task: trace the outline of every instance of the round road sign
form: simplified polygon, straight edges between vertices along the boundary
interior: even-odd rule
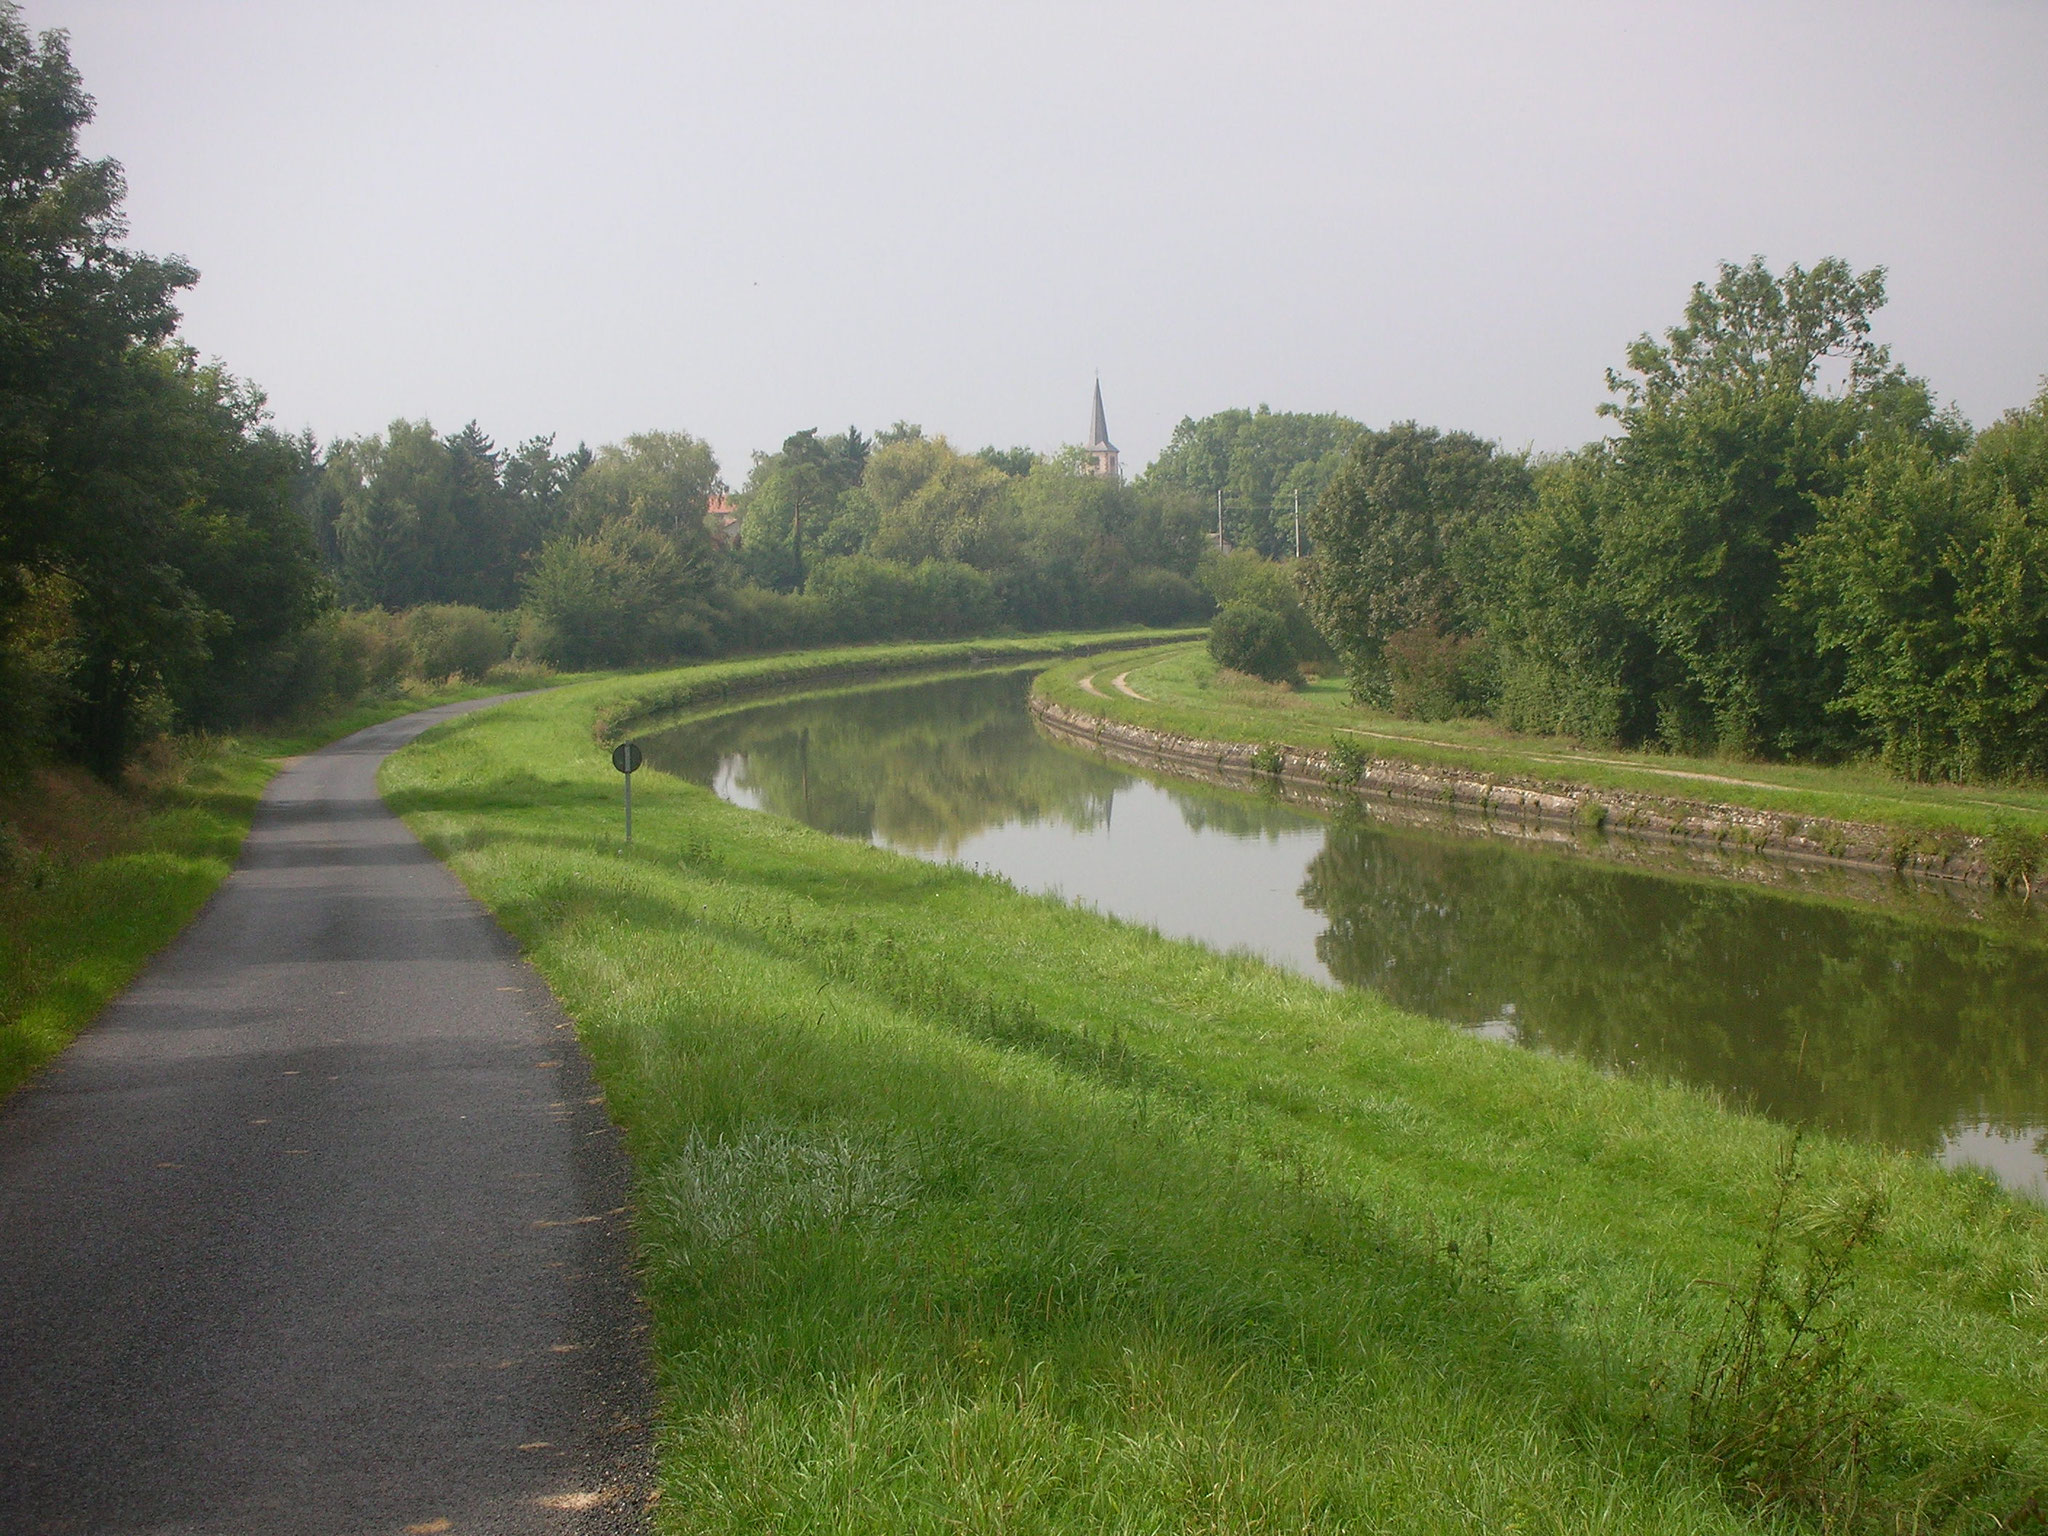
[[[614,767],[621,773],[630,775],[641,765],[643,758],[641,750],[637,743],[629,741],[621,744],[613,751],[611,760]]]

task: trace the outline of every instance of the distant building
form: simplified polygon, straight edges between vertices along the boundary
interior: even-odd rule
[[[712,495],[708,503],[704,522],[715,543],[722,548],[737,548],[740,540],[739,529],[741,517],[724,495]]]
[[[1089,474],[1110,479],[1120,478],[1118,449],[1108,439],[1102,394],[1098,377],[1095,385],[1090,438],[1084,449],[1090,460]]]

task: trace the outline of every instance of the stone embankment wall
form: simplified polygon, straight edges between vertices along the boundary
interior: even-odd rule
[[[1268,782],[1301,790],[1316,801],[1339,804],[1350,797],[1482,821],[1488,831],[1555,842],[1595,831],[1735,855],[1903,874],[1985,887],[1993,883],[1982,838],[1958,832],[1938,835],[1844,820],[1801,817],[1712,801],[1512,777],[1489,777],[1465,770],[1374,757],[1338,764],[1331,753],[1213,741],[1156,731],[1065,706],[1033,693],[1032,712],[1049,732],[1129,764],[1240,787]]]

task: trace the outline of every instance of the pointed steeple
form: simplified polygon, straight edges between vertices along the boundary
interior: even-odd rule
[[[1118,474],[1118,451],[1108,438],[1102,393],[1098,376],[1095,383],[1090,438],[1085,451],[1091,456],[1091,473],[1106,478],[1115,478]]]

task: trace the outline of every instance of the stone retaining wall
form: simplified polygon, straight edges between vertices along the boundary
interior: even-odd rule
[[[1958,832],[1938,836],[1848,820],[1802,817],[1711,801],[1513,777],[1490,777],[1463,770],[1368,756],[1352,780],[1332,763],[1332,753],[1207,740],[1157,731],[1069,707],[1034,693],[1029,707],[1045,729],[1062,739],[1090,746],[1123,762],[1243,788],[1267,782],[1300,790],[1315,800],[1339,804],[1352,797],[1481,820],[1486,829],[1550,842],[1593,831],[1649,839],[1725,855],[1754,856],[1982,886],[1992,884],[1982,838]]]

